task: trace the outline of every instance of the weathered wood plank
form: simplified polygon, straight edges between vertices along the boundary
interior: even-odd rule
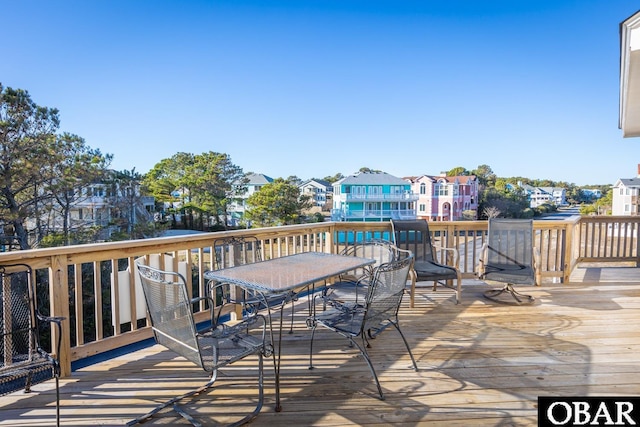
[[[410,369],[410,360],[397,333],[391,329],[372,342],[371,355],[387,399],[381,402],[366,363],[344,338],[325,330],[318,330],[314,356],[314,370],[309,370],[309,332],[303,323],[307,313],[307,301],[304,297],[297,304],[294,334],[284,334],[282,376],[282,413],[274,412],[272,359],[265,360],[266,386],[265,406],[252,426],[291,425],[337,426],[354,425],[381,426],[395,425],[444,424],[448,426],[493,425],[533,426],[537,424],[537,397],[541,395],[640,395],[640,372],[636,371],[640,347],[640,330],[635,327],[640,319],[640,283],[606,283],[571,285],[550,284],[530,290],[539,299],[534,306],[521,307],[498,305],[482,298],[481,293],[487,287],[470,280],[464,287],[462,305],[453,305],[453,293],[447,290],[431,291],[431,287],[419,287],[415,308],[409,308],[407,300],[401,311],[401,324],[417,360],[419,373]],[[150,347],[80,369],[61,381],[62,425],[121,425],[155,405],[206,381],[204,373],[193,365],[158,346]],[[186,406],[203,420],[231,421],[229,414],[243,412],[255,397],[256,358],[248,358],[223,371],[218,381],[220,386]],[[25,426],[53,425],[55,417],[55,390],[52,382],[35,386],[33,394],[16,393],[0,398],[0,425]],[[173,414],[164,413],[144,425],[187,425]]]

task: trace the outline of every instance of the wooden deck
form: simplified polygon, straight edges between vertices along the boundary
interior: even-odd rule
[[[387,398],[380,402],[366,363],[337,335],[323,330],[318,332],[318,343],[314,358],[316,369],[308,370],[309,333],[303,323],[307,299],[298,302],[295,332],[285,337],[282,376],[283,412],[274,412],[272,359],[266,359],[266,395],[264,408],[251,424],[255,426],[435,425],[460,426],[537,426],[537,397],[541,395],[570,396],[585,395],[640,396],[640,373],[637,367],[640,356],[640,268],[579,269],[571,285],[550,284],[526,289],[538,299],[534,306],[499,305],[484,299],[481,294],[488,286],[472,279],[464,282],[462,304],[454,305],[452,291],[443,288],[433,293],[430,287],[419,288],[414,309],[409,308],[407,298],[401,312],[401,324],[419,365],[419,373],[410,369],[410,361],[396,332],[389,329],[375,341],[371,354]],[[147,348],[75,371],[72,377],[61,381],[62,424],[66,426],[121,425],[154,406],[206,380],[203,372],[158,346]],[[204,422],[213,419],[229,421],[224,415],[243,409],[242,402],[255,396],[255,359],[249,359],[226,370],[219,380],[220,389],[198,397],[192,408]],[[55,389],[52,381],[34,387],[34,394],[19,392],[0,398],[0,425],[23,426],[53,425],[55,420]],[[145,425],[185,425],[174,413],[164,413]]]

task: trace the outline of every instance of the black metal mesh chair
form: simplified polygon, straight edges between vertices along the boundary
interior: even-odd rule
[[[376,263],[346,274],[339,277],[337,282],[323,289],[322,296],[325,304],[336,306],[342,306],[345,304],[364,304],[368,286],[373,278],[376,267],[392,261],[398,257],[398,250],[392,242],[386,240],[376,239],[369,239],[347,247],[341,253],[342,255],[360,257],[364,258],[375,259]]]
[[[165,402],[146,414],[128,423],[129,426],[144,422],[165,408],[170,406],[185,419],[195,425],[201,425],[178,405],[179,401],[203,392],[212,386],[216,380],[219,369],[251,355],[258,355],[258,397],[255,409],[249,414],[231,425],[241,425],[256,417],[263,405],[263,356],[271,356],[273,347],[266,339],[266,318],[258,313],[247,317],[238,322],[222,321],[222,314],[228,312],[224,302],[230,300],[223,295],[221,303],[216,305],[210,296],[201,297],[190,299],[187,292],[186,281],[182,275],[168,271],[164,271],[147,266],[142,260],[137,260],[136,265],[141,278],[142,286],[153,331],[157,343],[162,345],[197,365],[210,375],[209,381],[201,387]],[[202,330],[197,330],[192,311],[193,304],[204,299],[208,301],[212,323]],[[213,295],[219,295],[214,289]]]
[[[461,286],[462,280],[459,268],[459,252],[454,248],[449,248],[433,245],[427,220],[391,220],[395,245],[399,248],[411,251],[415,257],[410,296],[410,305],[414,307],[416,281],[433,281],[433,290],[435,291],[438,284],[455,291],[456,304],[460,302],[461,296]],[[441,252],[450,252],[452,261],[450,265],[438,260],[436,255]],[[452,284],[455,279],[456,285]]]
[[[524,303],[532,303],[536,300],[531,296],[522,294],[515,290],[513,285],[533,285],[540,284],[539,269],[540,254],[533,244],[533,220],[492,218],[488,223],[488,230],[487,241],[483,246],[477,270],[478,277],[483,280],[505,283],[501,289],[492,289],[484,292],[485,297],[498,302],[523,304]],[[511,295],[514,299],[500,300],[500,296],[505,293]]]
[[[367,363],[376,383],[380,399],[384,401],[384,395],[372,362],[367,351],[369,340],[374,338],[388,327],[392,326],[398,331],[411,358],[414,369],[418,370],[414,357],[399,324],[398,313],[405,290],[407,280],[414,258],[410,255],[405,258],[380,265],[375,269],[372,281],[368,287],[366,298],[363,306],[356,306],[351,310],[343,310],[339,308],[331,308],[317,315],[310,316],[307,321],[308,327],[312,329],[310,344],[310,358],[309,369],[313,369],[313,344],[316,328],[321,326],[337,333],[347,338],[351,344],[357,347]]]
[[[35,296],[36,292],[32,271],[28,265],[0,265],[0,294],[2,301],[0,308],[0,396],[22,389],[30,393],[32,385],[54,378],[56,390],[56,423],[60,426],[60,408],[59,387],[60,365],[58,356],[48,352],[41,347],[40,340],[46,329],[56,333],[49,336],[57,338],[56,352],[60,349],[62,327],[61,323],[64,318],[43,316],[38,310]]]

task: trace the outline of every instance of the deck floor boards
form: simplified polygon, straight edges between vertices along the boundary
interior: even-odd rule
[[[581,277],[607,278],[599,282],[578,282],[571,284],[547,284],[526,290],[538,299],[533,306],[498,305],[481,297],[487,286],[471,279],[464,282],[462,304],[455,305],[452,291],[440,288],[434,293],[429,286],[419,287],[414,308],[410,308],[406,297],[401,312],[401,324],[418,363],[419,373],[410,369],[410,360],[397,333],[390,329],[374,341],[370,354],[380,378],[387,400],[380,400],[366,363],[344,339],[328,331],[318,329],[314,355],[314,370],[308,370],[309,333],[304,324],[306,298],[297,302],[295,332],[284,336],[282,370],[282,412],[274,412],[272,359],[265,359],[266,387],[265,405],[251,426],[330,426],[361,425],[533,426],[537,424],[537,397],[542,395],[563,396],[592,395],[640,395],[640,373],[637,368],[640,348],[640,278],[633,271],[617,276],[625,280],[615,281],[613,271],[580,272]],[[157,404],[206,381],[204,373],[193,365],[159,346],[155,345],[80,369],[60,382],[62,424],[66,426],[119,426],[147,411]],[[245,411],[255,398],[256,359],[248,358],[221,372],[216,388],[186,405],[199,419],[229,421],[226,415]],[[55,386],[51,381],[35,386],[32,394],[17,392],[0,398],[0,426],[36,426],[55,425]],[[187,425],[173,413],[163,413],[144,425]]]

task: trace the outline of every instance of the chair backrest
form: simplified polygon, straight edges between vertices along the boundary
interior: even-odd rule
[[[421,261],[436,262],[433,250],[432,242],[427,220],[391,220],[392,227],[395,245],[399,248],[411,251],[416,261]]]
[[[412,255],[408,255],[402,259],[395,260],[381,265],[375,269],[374,278],[369,286],[366,301],[366,310],[363,321],[363,332],[378,325],[385,320],[397,315],[407,283],[408,276],[414,260]]]
[[[35,301],[33,299],[34,292],[31,288],[31,270],[26,266],[0,266],[1,287],[0,294],[3,303],[0,309],[0,322],[2,326],[0,333],[0,372],[22,362],[28,362],[39,347]]]
[[[514,281],[514,276],[523,276],[519,283],[530,283],[534,280],[533,247],[533,220],[518,219],[490,218],[488,226],[486,268],[492,270],[491,279],[501,281]],[[505,280],[500,280],[502,275]]]
[[[189,360],[206,370],[201,354],[191,306],[187,291],[185,278],[179,273],[164,271],[145,265],[144,260],[138,259],[136,264],[141,280],[143,290],[155,338],[157,342]]]
[[[372,280],[375,268],[383,264],[393,261],[396,257],[397,249],[393,243],[389,241],[380,239],[368,239],[345,248],[341,253],[342,255],[359,257],[373,259],[376,261],[374,264],[360,268],[348,273],[360,279],[368,281]]]
[[[260,243],[256,237],[250,236],[237,237],[233,236],[214,240],[215,262],[214,269],[217,270],[230,267],[262,261],[262,257]]]

